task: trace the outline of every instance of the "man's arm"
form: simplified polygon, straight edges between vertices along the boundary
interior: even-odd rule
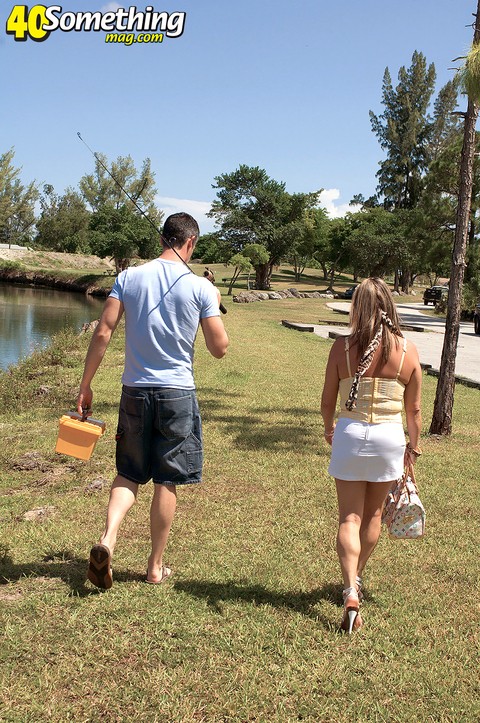
[[[90,385],[93,378],[103,358],[111,338],[120,320],[124,310],[123,303],[113,297],[109,297],[106,302],[99,322],[94,332],[87,352],[82,380],[80,386],[80,391],[77,400],[77,411],[81,414],[87,409],[91,412],[93,395]]]
[[[216,358],[222,358],[226,353],[229,342],[229,340],[222,321],[219,316],[212,316],[202,319],[200,321],[206,345],[209,352]]]

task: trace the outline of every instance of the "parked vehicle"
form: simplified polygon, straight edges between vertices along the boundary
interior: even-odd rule
[[[343,294],[343,298],[348,299],[352,299],[353,295],[354,292],[357,287],[357,285],[354,285],[345,290],[345,291]]]
[[[423,297],[424,304],[427,305],[431,302],[434,306],[438,302],[444,299],[448,296],[448,287],[440,286],[433,286],[425,289]]]
[[[474,319],[473,317],[474,324],[474,328],[475,334],[480,335],[480,300],[479,303],[478,302],[474,311]]]

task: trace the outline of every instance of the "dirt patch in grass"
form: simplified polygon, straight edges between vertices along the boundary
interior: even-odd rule
[[[55,512],[55,506],[45,506],[43,507],[35,508],[26,512],[22,515],[22,519],[33,522],[42,522],[47,519],[53,516]]]
[[[22,598],[22,593],[20,590],[16,589],[12,591],[8,589],[2,590],[0,587],[0,600],[7,602],[13,602],[17,601]]]
[[[26,471],[37,471],[46,472],[52,469],[52,463],[44,459],[41,453],[35,451],[31,452],[27,452],[12,462],[11,468],[15,470]]]

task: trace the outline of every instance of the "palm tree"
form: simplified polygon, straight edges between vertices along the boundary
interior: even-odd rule
[[[454,244],[451,268],[446,323],[440,370],[430,430],[430,434],[447,435],[452,432],[452,419],[455,383],[455,363],[460,323],[461,301],[467,249],[473,179],[473,166],[476,139],[475,128],[478,116],[480,103],[480,0],[478,0],[474,26],[474,36],[472,46],[460,71],[460,82],[468,98],[467,110],[464,114],[464,137],[461,158],[459,191]]]

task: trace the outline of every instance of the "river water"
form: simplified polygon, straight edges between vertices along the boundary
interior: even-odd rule
[[[67,327],[79,332],[84,323],[99,318],[105,300],[78,293],[58,291],[49,289],[25,287],[0,282],[0,369],[4,370],[29,354],[36,348],[46,346],[54,334]]]

